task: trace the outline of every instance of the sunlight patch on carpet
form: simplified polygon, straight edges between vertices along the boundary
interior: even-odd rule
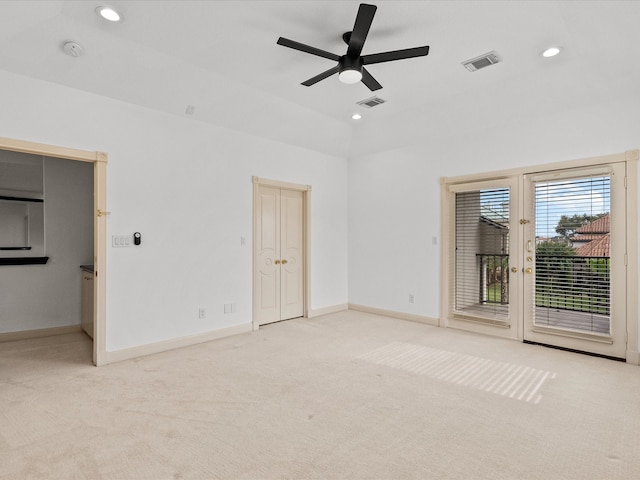
[[[549,371],[481,358],[469,355],[400,342],[395,342],[362,355],[358,358],[374,363],[400,369],[455,384],[473,388],[500,395],[512,399],[537,404],[543,396],[538,392],[547,380],[555,378],[556,374]]]

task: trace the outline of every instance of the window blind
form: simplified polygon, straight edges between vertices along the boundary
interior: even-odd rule
[[[454,315],[470,317],[508,324],[509,318],[509,238],[510,188],[497,188],[459,192],[455,194],[455,270],[453,306]]]
[[[535,198],[534,210],[536,247],[535,252],[535,291],[529,293],[535,296],[531,305],[535,305],[533,315],[534,325],[610,335],[610,313],[611,175],[596,174],[591,176],[534,182]]]

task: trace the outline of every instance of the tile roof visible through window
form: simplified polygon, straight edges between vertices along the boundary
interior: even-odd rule
[[[572,242],[575,242],[576,252],[576,256],[591,257],[610,257],[610,215],[608,214],[588,224],[576,229],[576,235],[572,237]]]
[[[605,234],[610,232],[610,215],[608,214],[590,223],[576,229],[576,233],[582,234],[589,233],[601,234]]]
[[[589,257],[610,257],[610,234],[601,235],[599,239],[595,239],[584,245],[576,249],[576,256]]]

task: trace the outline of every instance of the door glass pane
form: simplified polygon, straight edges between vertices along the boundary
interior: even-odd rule
[[[610,334],[610,270],[611,176],[599,176],[539,182],[535,182],[535,233],[536,237],[535,284],[535,301],[534,324],[543,326],[594,333]]]
[[[510,188],[498,188],[455,193],[455,270],[453,312],[459,315],[478,317],[508,324],[509,316],[509,236]]]

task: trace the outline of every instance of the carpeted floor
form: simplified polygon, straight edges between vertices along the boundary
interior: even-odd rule
[[[593,357],[351,311],[307,320],[295,320],[266,326],[256,332],[98,368],[91,366],[91,342],[81,334],[0,344],[0,479],[374,479],[636,479],[640,471],[640,367]]]

